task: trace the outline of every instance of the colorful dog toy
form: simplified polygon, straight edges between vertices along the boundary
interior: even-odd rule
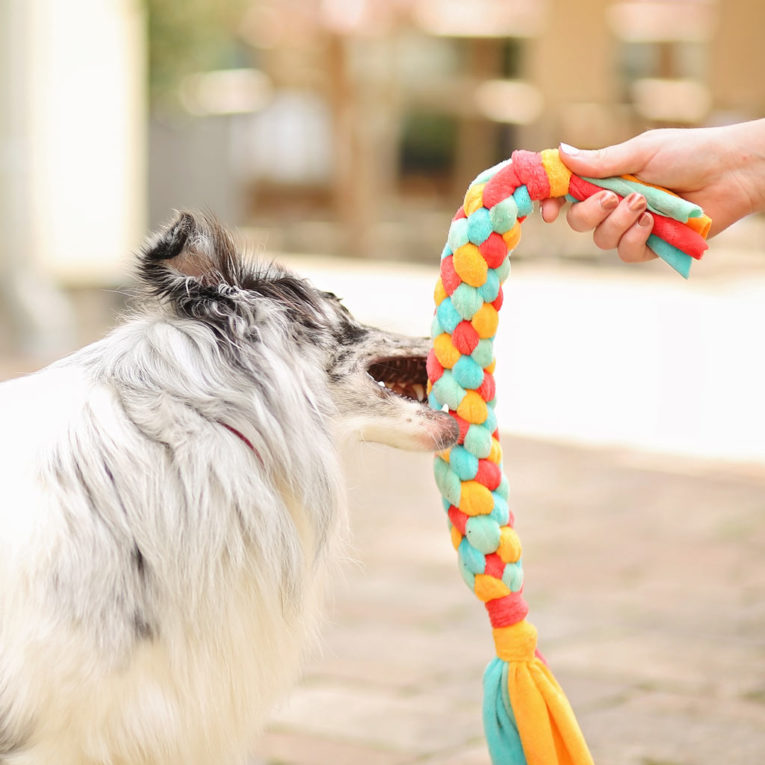
[[[427,364],[429,404],[434,409],[448,408],[460,427],[459,444],[435,457],[434,474],[448,515],[450,531],[464,581],[485,605],[492,625],[497,657],[489,663],[484,676],[484,727],[494,765],[587,765],[593,761],[568,701],[537,649],[537,630],[525,620],[529,608],[523,598],[521,547],[508,504],[508,483],[504,474],[496,421],[493,340],[503,299],[502,284],[510,272],[509,256],[520,240],[520,224],[531,211],[533,201],[553,197],[581,200],[607,187],[622,197],[636,190],[645,196],[655,221],[648,245],[683,276],[688,276],[691,259],[703,255],[711,221],[700,208],[664,189],[642,183],[636,177],[585,179],[572,174],[561,161],[556,149],[541,152],[515,151],[511,158],[481,173],[468,188],[463,204],[452,221],[435,291],[436,308],[432,326],[433,341]]]

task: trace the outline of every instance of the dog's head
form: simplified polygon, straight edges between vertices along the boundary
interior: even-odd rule
[[[158,304],[177,317],[202,322],[216,335],[222,355],[236,362],[246,355],[248,368],[257,368],[258,355],[265,352],[265,346],[311,361],[311,373],[324,376],[322,381],[312,381],[327,387],[339,424],[367,440],[413,450],[440,450],[457,442],[458,426],[448,414],[429,409],[426,396],[428,339],[410,338],[363,325],[355,319],[334,294],[316,289],[309,282],[274,264],[256,265],[241,256],[230,234],[212,217],[181,212],[166,228],[147,242],[140,260],[140,278]],[[306,396],[314,395],[307,384]]]

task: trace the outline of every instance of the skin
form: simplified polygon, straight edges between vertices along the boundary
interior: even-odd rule
[[[562,161],[577,175],[597,178],[632,173],[647,182],[667,187],[703,208],[712,219],[711,237],[748,214],[765,210],[765,119],[713,128],[650,130],[622,143],[592,151],[579,150],[562,144],[559,148]],[[627,262],[643,262],[657,257],[645,244],[653,226],[653,217],[646,210],[645,198],[635,193],[620,202],[613,192],[603,191],[583,201],[569,206],[566,217],[571,228],[580,232],[592,231],[595,244],[602,249],[616,249],[621,259]],[[559,198],[542,201],[542,216],[547,223],[555,220],[564,204]]]

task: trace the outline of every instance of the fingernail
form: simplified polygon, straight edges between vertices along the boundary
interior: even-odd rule
[[[647,227],[652,226],[653,220],[651,215],[647,212],[642,214],[638,220],[638,225],[643,227]]]
[[[561,142],[558,147],[565,153],[571,156],[575,156],[581,153],[579,149],[568,144]]]
[[[601,192],[600,201],[602,207],[606,210],[612,210],[616,208],[618,204],[618,197],[613,192],[605,191]]]
[[[631,210],[636,211],[644,210],[646,206],[646,202],[645,197],[640,194],[634,192],[628,196],[627,201],[628,205]]]

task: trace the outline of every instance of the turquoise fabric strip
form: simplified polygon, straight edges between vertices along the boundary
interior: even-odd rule
[[[702,216],[703,212],[702,208],[682,198],[645,184],[627,180],[621,177],[599,178],[591,178],[582,176],[584,180],[601,187],[611,190],[624,198],[635,191],[645,197],[650,211],[686,223],[689,218]]]
[[[691,256],[668,243],[663,239],[654,234],[648,236],[647,245],[663,260],[685,278],[688,279],[693,259]]]
[[[527,765],[520,738],[508,695],[508,663],[495,657],[487,666],[483,679],[484,692],[483,703],[483,712],[484,728],[493,765]]]
[[[469,188],[472,188],[475,184],[482,183],[487,183],[494,175],[512,162],[510,157],[483,171],[470,183]]]

